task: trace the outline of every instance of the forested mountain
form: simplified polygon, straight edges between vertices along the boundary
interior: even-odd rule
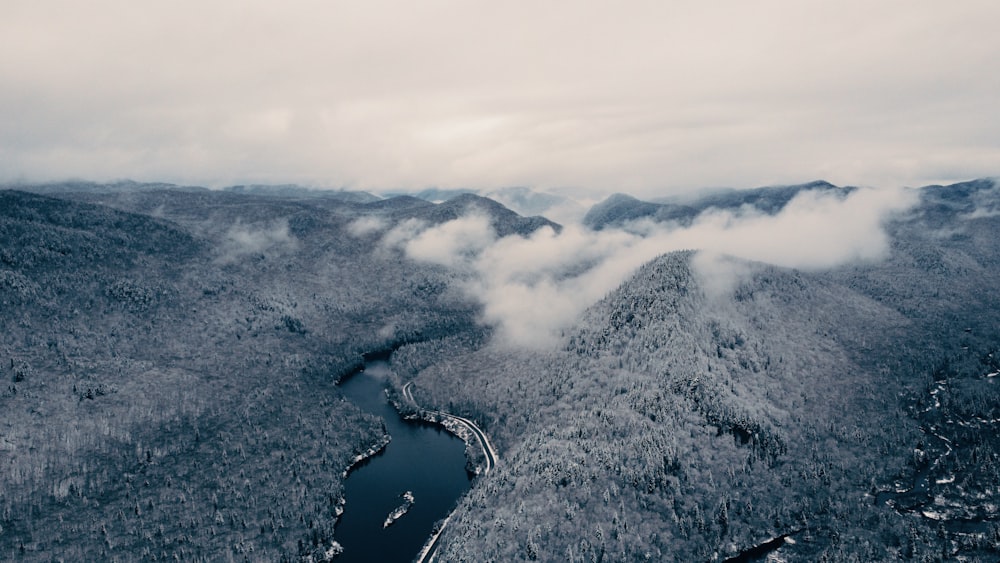
[[[612,227],[622,227],[631,221],[649,219],[659,222],[675,222],[682,225],[688,225],[700,214],[709,209],[736,211],[745,206],[749,206],[762,213],[773,215],[781,211],[788,202],[803,192],[831,193],[843,197],[849,194],[854,188],[840,188],[824,181],[816,181],[810,183],[790,186],[768,187],[745,190],[726,190],[687,199],[676,198],[660,202],[642,201],[625,194],[615,194],[590,209],[583,219],[584,225],[596,230]]]
[[[441,268],[402,263],[397,249],[382,247],[379,235],[353,227],[359,219],[374,218],[386,229],[410,217],[430,224],[451,216],[462,202],[435,209],[356,203],[340,199],[263,196],[209,190],[87,190],[52,198],[19,191],[0,191],[0,371],[5,381],[0,399],[0,497],[0,558],[95,560],[171,558],[276,560],[328,549],[341,493],[341,474],[354,457],[382,439],[379,421],[337,398],[336,379],[360,365],[362,353],[390,348],[404,342],[478,330],[472,304],[447,288],[451,278]],[[506,232],[529,232],[539,221],[522,219],[494,204],[478,206],[479,214],[497,213],[496,228]]]
[[[990,180],[919,189],[916,205],[885,223],[890,249],[884,259],[806,271],[689,251],[669,252],[645,264],[563,331],[559,347],[542,351],[495,343],[464,272],[407,258],[406,242],[422,229],[474,216],[487,219],[495,237],[509,236],[549,243],[561,227],[542,217],[525,218],[489,199],[465,193],[439,204],[408,196],[377,200],[351,194],[318,196],[280,187],[223,190],[111,185],[0,191],[0,373],[6,378],[0,398],[0,558],[16,560],[322,559],[332,543],[346,466],[383,438],[380,421],[340,399],[335,381],[360,366],[363,353],[391,350],[396,392],[406,383],[419,404],[474,419],[499,449],[499,463],[461,500],[441,538],[438,561],[719,561],[773,550],[786,561],[994,560],[1000,541],[1000,376],[1000,250],[1000,189]],[[588,223],[609,230],[637,217],[683,224],[709,208],[737,210],[746,205],[773,216],[803,190],[846,195],[850,190],[817,184],[717,194],[687,203],[649,203],[617,195],[592,210]]]
[[[398,196],[408,196],[420,199],[433,203],[440,203],[461,195],[468,194],[475,194],[475,190],[465,189],[452,189],[428,188],[417,192],[412,193],[404,192],[390,192],[384,195],[390,198]]]
[[[397,372],[416,379],[415,393],[424,401],[477,417],[501,446],[503,463],[463,501],[446,532],[442,555],[446,560],[723,560],[764,544],[779,551],[784,561],[938,559],[993,560],[1000,542],[997,484],[1000,480],[998,363],[995,350],[1000,341],[1000,264],[995,235],[1000,231],[1000,195],[992,180],[922,189],[918,206],[890,223],[891,253],[885,261],[810,273],[730,259],[738,281],[720,295],[697,266],[697,253],[671,253],[651,262],[587,312],[560,352],[534,353],[485,346],[464,353],[458,343],[435,349],[426,343],[404,347],[396,356]],[[423,362],[424,355],[440,356],[445,349],[451,361]]]
[[[109,183],[102,183],[78,180],[74,181],[10,185],[6,188],[50,195],[61,195],[85,193],[126,193],[158,191],[168,190],[173,192],[180,191],[210,191],[206,188],[195,186],[180,186],[168,183],[154,183],[125,180]],[[223,188],[224,191],[240,194],[271,196],[287,198],[329,198],[358,203],[367,203],[380,200],[378,196],[360,191],[321,189],[310,188],[293,184],[272,185],[254,184],[252,185],[237,185]]]
[[[559,222],[564,217],[577,222],[587,210],[583,205],[567,197],[524,187],[515,186],[482,191],[467,189],[446,189],[432,188],[413,193],[391,192],[386,196],[409,196],[435,203],[442,203],[463,195],[479,195],[499,203],[523,216],[543,216]]]
[[[55,195],[75,193],[119,193],[162,190],[181,191],[208,191],[208,188],[197,186],[185,186],[162,182],[138,182],[131,180],[123,180],[112,182],[96,182],[81,180],[70,180],[66,181],[41,183],[16,183],[5,186],[2,188],[48,195]]]
[[[226,191],[230,191],[235,193],[293,198],[328,198],[357,203],[368,203],[382,199],[367,192],[346,190],[316,189],[292,184],[286,185],[258,185],[238,185],[225,188]]]
[[[494,229],[497,235],[501,237],[513,234],[526,235],[543,226],[551,227],[558,230],[560,226],[543,217],[522,217],[494,200],[473,194],[461,194],[436,205],[425,205],[416,210],[392,215],[396,219],[414,218],[425,220],[431,223],[436,224],[458,219],[471,214],[478,214],[490,217]]]

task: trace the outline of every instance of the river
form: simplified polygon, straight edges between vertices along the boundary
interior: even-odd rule
[[[345,397],[360,408],[383,419],[391,441],[382,452],[353,468],[345,482],[345,510],[336,528],[335,537],[344,549],[336,562],[409,562],[414,560],[426,540],[431,536],[434,523],[448,515],[461,495],[470,488],[470,476],[466,470],[465,446],[462,441],[437,426],[428,423],[403,420],[386,398],[384,390],[390,372],[386,361],[367,361],[364,370],[342,379],[339,386]],[[387,528],[382,527],[388,515],[406,502],[402,496],[408,491],[412,493],[413,503],[407,512]]]

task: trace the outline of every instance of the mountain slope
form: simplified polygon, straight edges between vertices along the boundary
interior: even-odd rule
[[[809,273],[731,260],[735,283],[722,293],[705,276],[726,267],[702,268],[696,253],[673,253],[654,260],[587,312],[560,352],[537,354],[485,347],[420,370],[413,351],[400,351],[400,372],[415,378],[415,394],[426,404],[444,404],[479,420],[501,448],[501,464],[461,505],[445,534],[442,555],[448,560],[721,560],[766,543],[786,560],[893,560],[926,557],[985,557],[1000,530],[995,491],[989,486],[1000,478],[995,376],[1000,317],[998,217],[971,211],[1000,200],[991,181],[975,186],[923,190],[921,205],[889,225],[893,249],[887,261]],[[952,201],[950,217],[941,216],[942,201]],[[935,394],[955,401],[935,407]]]
[[[338,398],[336,379],[360,366],[361,354],[416,340],[483,331],[475,322],[476,306],[448,288],[453,279],[444,269],[402,261],[399,250],[382,247],[379,236],[354,234],[350,226],[361,217],[377,217],[389,227],[409,217],[438,222],[464,207],[461,202],[434,213],[419,206],[294,197],[199,190],[101,191],[94,189],[53,198],[17,191],[0,191],[0,373],[5,381],[0,398],[0,456],[4,464],[0,558],[91,560],[176,557],[214,560],[234,556],[278,561],[329,549],[342,492],[341,474],[352,459],[382,438],[380,422]],[[523,219],[498,206],[474,201],[506,231],[529,232],[538,221]]]

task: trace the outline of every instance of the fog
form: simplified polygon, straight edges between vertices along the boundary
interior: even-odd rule
[[[355,237],[361,237],[382,231],[389,225],[384,218],[373,216],[364,216],[353,221],[347,225],[348,233]]]
[[[216,262],[222,264],[230,264],[257,255],[271,257],[295,251],[299,248],[300,242],[290,233],[287,220],[280,220],[264,225],[249,225],[238,221],[226,231],[216,257]]]
[[[806,270],[820,270],[854,262],[884,259],[890,247],[882,224],[891,214],[903,212],[917,200],[913,190],[858,189],[846,196],[805,190],[788,203],[782,211],[770,217],[749,206],[736,211],[707,210],[688,227],[642,221],[617,229],[594,231],[571,223],[558,232],[546,226],[527,236],[497,238],[487,218],[473,214],[432,227],[410,223],[398,226],[383,237],[383,244],[403,249],[410,259],[448,266],[461,275],[461,289],[483,305],[483,322],[496,328],[499,341],[510,345],[545,348],[559,343],[562,331],[571,326],[583,310],[604,297],[644,263],[666,252],[684,249],[700,250],[693,263],[707,293],[718,296],[730,291],[748,270],[746,259]]]

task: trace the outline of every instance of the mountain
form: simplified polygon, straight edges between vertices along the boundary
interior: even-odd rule
[[[385,194],[387,198],[407,196],[434,203],[443,203],[460,196],[482,196],[500,204],[520,215],[527,216],[543,216],[556,222],[565,221],[578,222],[587,209],[579,202],[567,197],[526,187],[515,186],[490,190],[454,189],[431,188],[412,193],[406,192],[389,192]]]
[[[536,191],[526,187],[511,187],[490,191],[484,195],[499,202],[523,215],[545,215],[549,209],[564,204],[569,199],[553,194]]]
[[[561,195],[540,191],[525,187],[511,187],[488,191],[483,195],[500,203],[521,215],[530,216],[543,216],[558,222],[569,222],[576,223],[580,221],[587,211],[586,207],[574,199]]]
[[[461,194],[436,205],[430,206],[423,206],[394,216],[398,219],[403,218],[415,218],[424,220],[434,224],[438,224],[460,218],[472,213],[476,213],[489,216],[498,236],[502,237],[512,234],[526,235],[544,226],[559,230],[560,226],[543,217],[523,217],[499,203],[491,199],[473,194]]]
[[[816,181],[810,183],[790,186],[768,187],[746,190],[730,190],[699,196],[689,200],[679,199],[662,202],[646,202],[624,194],[615,194],[590,209],[583,219],[583,224],[595,230],[611,227],[621,227],[632,220],[649,219],[659,222],[675,222],[687,226],[700,214],[709,209],[714,209],[734,211],[749,206],[764,214],[773,215],[781,211],[788,202],[801,193],[810,192],[832,194],[838,197],[846,197],[855,188],[840,188],[824,181]]]
[[[584,217],[583,224],[595,230],[599,230],[611,226],[620,226],[628,222],[644,218],[655,217],[658,211],[668,207],[665,205],[642,201],[629,195],[619,193],[611,195],[603,201],[593,206]]]
[[[458,196],[462,195],[471,194],[476,195],[479,191],[470,189],[454,189],[428,188],[417,192],[413,192],[391,191],[384,194],[388,198],[407,195],[433,203],[441,203]]]
[[[1000,390],[996,383],[1000,367],[1000,254],[998,246],[1000,192],[992,180],[922,189],[917,207],[887,224],[892,249],[886,261],[807,272],[730,259],[707,270],[693,251],[670,253],[652,261],[585,313],[559,352],[532,353],[488,346],[448,349],[448,361],[425,362],[426,344],[412,344],[396,353],[397,369],[413,380],[422,402],[446,405],[479,420],[498,445],[503,463],[465,498],[452,517],[440,553],[445,560],[748,560],[769,554],[786,561],[936,559],[991,560],[1000,528],[1000,498],[993,484],[1000,481]],[[708,274],[733,273],[733,287],[720,294]]]
[[[301,198],[328,198],[357,203],[369,203],[382,199],[370,193],[361,191],[317,189],[291,184],[282,185],[241,185],[231,186],[223,189],[235,193],[290,198],[294,197]]]
[[[17,183],[6,186],[8,188],[42,194],[52,195],[74,193],[121,193],[156,190],[191,191],[206,191],[207,188],[191,186],[180,186],[175,184],[159,182],[138,182],[130,180],[124,180],[105,183],[80,180],[70,180],[59,182],[35,183]]]
[[[442,268],[409,262],[377,237],[354,234],[350,226],[359,219],[443,221],[471,207],[492,217],[499,231],[527,233],[546,221],[521,218],[493,202],[473,198],[439,206],[405,200],[362,203],[334,198],[247,194],[234,191],[155,189],[120,190],[115,186],[50,196],[14,190],[0,190],[0,376],[0,457],[3,461],[0,559],[102,560],[165,557],[223,559],[236,552],[261,561],[309,557],[329,549],[343,493],[342,473],[358,455],[383,440],[381,422],[338,398],[337,378],[360,367],[362,353],[395,348],[405,342],[481,333],[477,305],[448,289],[454,278]]]

